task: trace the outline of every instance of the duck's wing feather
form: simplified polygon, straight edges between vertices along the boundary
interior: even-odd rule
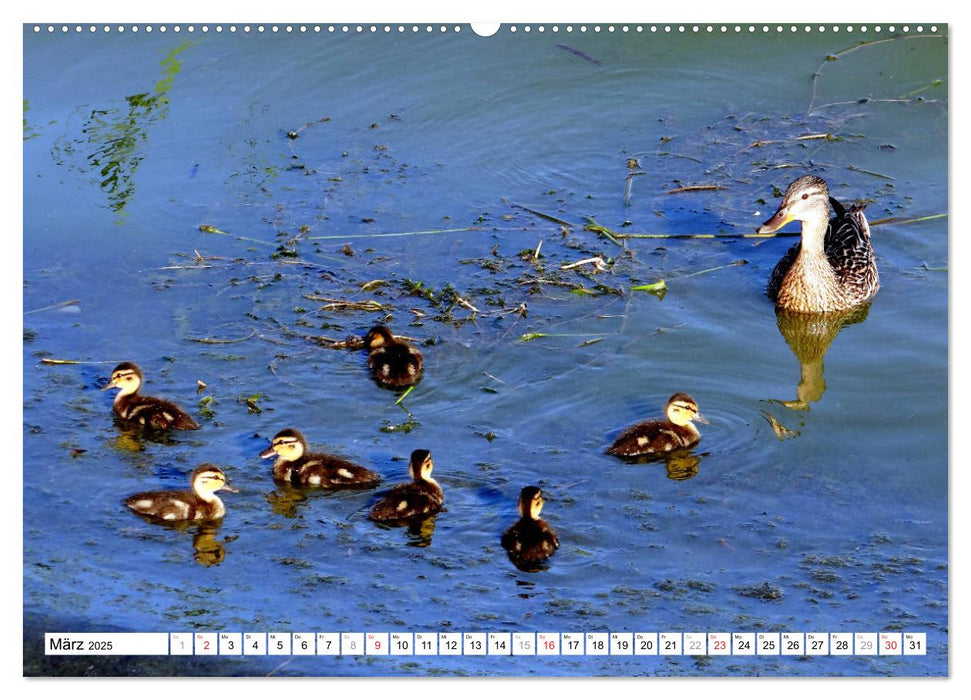
[[[862,206],[853,206],[848,210],[839,207],[837,216],[831,219],[824,243],[824,251],[841,284],[858,290],[867,297],[872,296],[879,286],[878,274],[875,262],[875,255],[871,245],[869,225]]]

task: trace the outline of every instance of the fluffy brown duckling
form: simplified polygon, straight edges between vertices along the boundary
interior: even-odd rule
[[[787,189],[776,213],[756,231],[761,234],[772,233],[794,220],[802,222],[801,239],[783,257],[774,269],[767,284],[766,293],[778,308],[807,313],[833,312],[851,308],[869,301],[879,289],[879,278],[874,252],[871,245],[869,225],[862,207],[851,207],[848,211],[835,199],[830,197],[826,181],[808,174],[792,182]],[[829,217],[831,204],[836,215]]]
[[[215,520],[223,517],[226,511],[224,505],[216,493],[220,490],[239,492],[228,481],[224,472],[219,468],[211,464],[203,464],[194,471],[190,479],[191,491],[167,491],[138,493],[129,497],[125,501],[126,506],[138,514],[160,521],[170,522]]]
[[[429,450],[418,449],[413,452],[410,459],[409,468],[413,481],[409,483],[398,484],[388,491],[371,509],[369,516],[372,520],[383,522],[399,522],[428,517],[442,509],[444,502],[444,495],[440,486],[431,476],[433,462]]]
[[[666,420],[649,420],[634,425],[624,430],[606,452],[619,457],[661,456],[676,450],[692,447],[700,441],[700,433],[691,421],[697,421],[708,424],[708,420],[699,413],[697,402],[685,393],[677,393],[669,398],[665,410]]]
[[[188,413],[172,402],[159,398],[139,395],[138,391],[143,381],[143,374],[136,364],[129,362],[123,362],[112,371],[109,383],[103,387],[102,391],[113,388],[119,389],[119,393],[114,397],[113,409],[116,414],[123,419],[147,428],[162,430],[170,429],[193,430],[199,429],[199,425]]]
[[[316,487],[328,489],[355,488],[368,488],[376,485],[382,480],[379,475],[361,466],[337,456],[325,454],[309,452],[307,442],[302,433],[295,429],[289,428],[281,431],[274,437],[269,448],[260,453],[261,459],[276,458],[273,468],[273,479],[303,487]]]
[[[387,327],[375,326],[369,331],[364,340],[368,355],[368,365],[375,381],[384,386],[394,388],[402,388],[414,385],[422,377],[423,359],[419,351],[406,342],[395,338]]]
[[[535,486],[527,486],[522,489],[518,501],[518,510],[521,517],[516,523],[506,530],[501,539],[501,544],[508,554],[510,559],[518,568],[529,571],[541,567],[560,545],[555,531],[543,520],[539,517],[544,504],[541,490]]]

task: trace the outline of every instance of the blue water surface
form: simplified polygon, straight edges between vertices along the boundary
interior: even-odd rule
[[[25,674],[71,673],[41,653],[43,631],[924,632],[925,656],[239,658],[185,661],[120,660],[94,671],[101,674],[494,675],[942,676],[948,674],[947,363],[947,37],[944,28],[867,36],[827,33],[500,32],[492,38],[449,32],[36,32],[24,27],[24,577]],[[762,289],[770,271],[794,238],[744,238],[775,211],[780,190],[806,171],[823,176],[841,202],[867,200],[883,287],[865,314],[838,324],[778,320]],[[381,473],[388,485],[406,479],[410,451],[431,449],[448,508],[422,533],[378,527],[365,517],[374,492],[298,493],[276,486],[260,453],[279,429],[300,427],[315,448],[344,454]],[[185,488],[188,474],[203,461],[222,465],[241,492],[226,495],[227,517],[208,529],[159,527],[126,511],[123,498],[138,491]],[[660,414],[668,395],[689,392],[709,419],[700,446],[679,462],[630,465],[603,453],[624,426]],[[147,376],[146,392],[176,400],[201,421],[203,429],[150,440],[114,423],[104,382],[120,361],[137,361]],[[404,400],[369,381],[363,352],[332,347],[378,323],[416,340],[425,355],[425,378]],[[517,494],[527,484],[539,484],[562,546],[543,572],[517,571],[498,543],[515,518]],[[660,235],[612,239],[586,227],[591,221],[617,234]],[[664,280],[664,292],[635,289]]]

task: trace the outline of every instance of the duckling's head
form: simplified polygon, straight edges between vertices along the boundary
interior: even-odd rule
[[[295,429],[289,428],[281,431],[274,437],[269,448],[260,453],[260,457],[265,459],[268,458],[278,457],[286,461],[295,461],[301,458],[307,451],[307,444],[305,439],[301,432]]]
[[[112,388],[120,388],[119,396],[129,395],[137,392],[143,380],[143,376],[140,369],[136,364],[129,362],[122,362],[112,371],[109,383],[102,387],[102,391]]]
[[[527,486],[522,489],[518,501],[518,509],[521,517],[527,517],[533,520],[538,520],[544,504],[541,490],[535,486]]]
[[[826,182],[817,176],[806,175],[792,182],[787,189],[776,213],[767,221],[757,229],[757,233],[762,234],[773,233],[792,221],[797,220],[803,222],[828,222],[830,208],[828,188]]]
[[[414,481],[430,481],[433,468],[433,462],[429,451],[424,449],[414,450],[411,456],[409,466],[409,471]]]
[[[192,490],[204,500],[211,500],[215,491],[224,490],[235,493],[239,490],[230,484],[224,472],[220,468],[210,464],[203,464],[194,471],[191,477]]]
[[[696,421],[707,424],[709,422],[699,411],[698,405],[696,401],[688,395],[684,393],[677,393],[669,398],[666,407],[666,415],[669,421],[677,425],[686,425],[694,421]]]
[[[368,350],[374,350],[394,342],[394,337],[391,332],[387,327],[378,325],[372,328],[367,334],[365,338],[365,345]]]

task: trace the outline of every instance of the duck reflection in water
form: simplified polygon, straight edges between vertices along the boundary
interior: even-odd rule
[[[808,411],[811,403],[820,401],[826,389],[824,374],[824,358],[832,343],[844,327],[862,322],[868,317],[870,303],[850,309],[822,314],[803,313],[782,309],[776,309],[777,325],[783,337],[800,364],[800,379],[796,388],[796,399],[787,401],[775,400],[793,410]]]
[[[216,539],[219,529],[219,524],[208,523],[199,526],[193,537],[194,560],[199,564],[207,567],[217,565],[223,562],[226,555],[225,544],[236,538],[226,538],[221,542]]]
[[[286,482],[278,482],[276,490],[266,495],[266,499],[274,513],[289,519],[295,518],[300,507],[307,502],[309,489],[296,487]]]

